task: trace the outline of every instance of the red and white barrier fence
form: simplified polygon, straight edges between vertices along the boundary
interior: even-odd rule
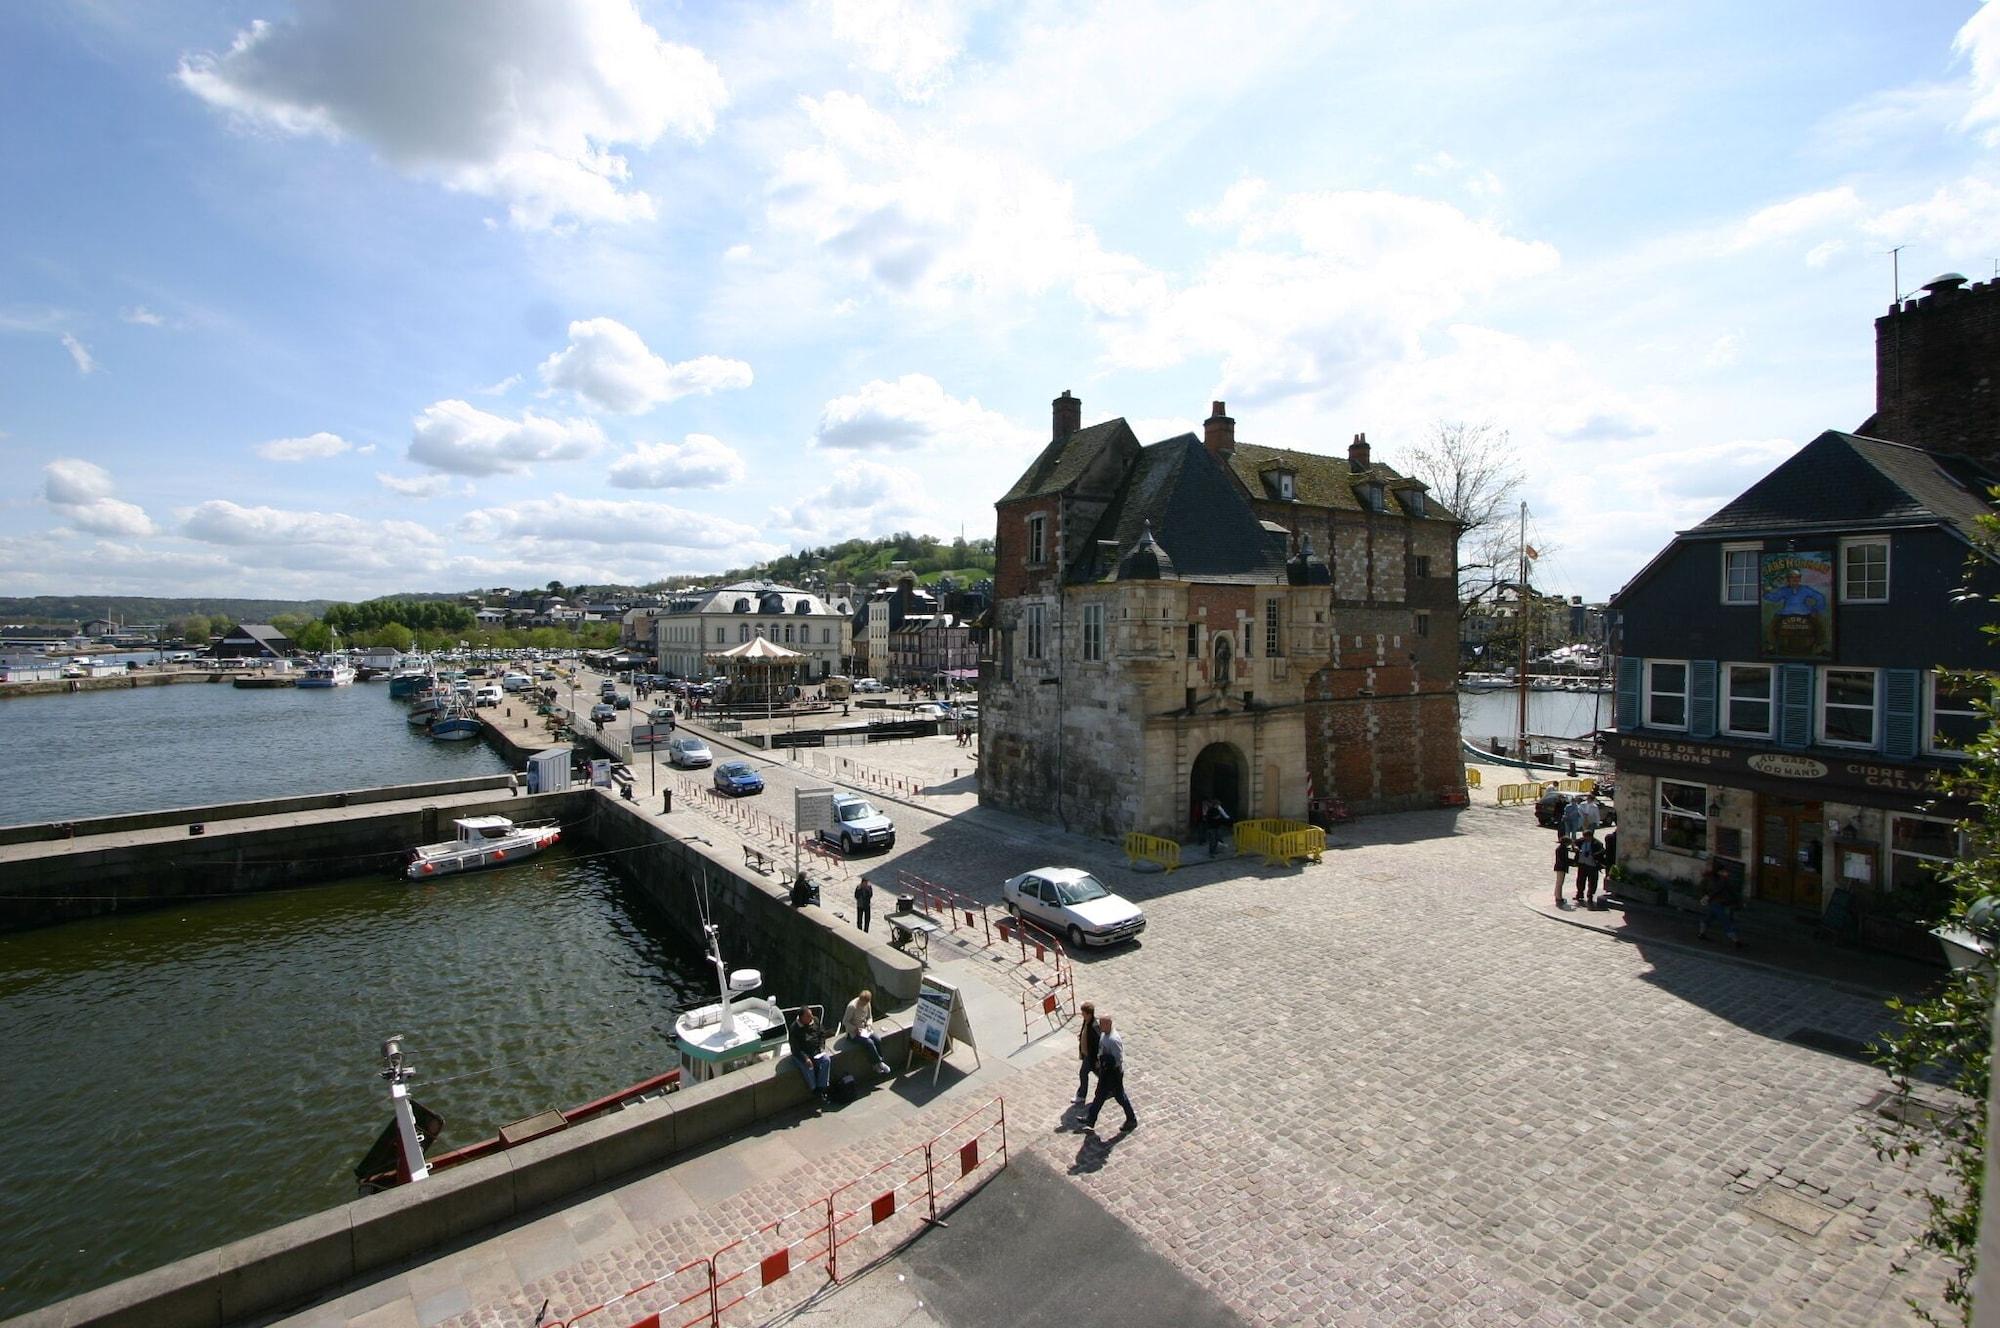
[[[851,1272],[903,1244],[952,1205],[952,1195],[990,1178],[1009,1163],[1004,1098],[997,1097],[920,1144],[806,1204],[664,1274],[567,1317],[550,1321],[549,1328],[574,1328],[622,1306],[643,1316],[625,1321],[628,1328],[720,1328],[729,1312],[750,1304],[756,1314],[785,1292],[777,1291],[794,1272],[822,1268],[827,1282],[839,1283],[843,1262]],[[792,1284],[788,1305],[809,1296],[819,1285]],[[606,1318],[591,1328],[617,1322]]]

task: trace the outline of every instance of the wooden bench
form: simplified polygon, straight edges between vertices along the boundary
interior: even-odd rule
[[[763,874],[769,874],[775,866],[774,860],[770,854],[746,843],[742,848],[745,864]]]

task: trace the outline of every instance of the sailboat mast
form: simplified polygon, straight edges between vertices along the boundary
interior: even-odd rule
[[[1530,615],[1527,547],[1525,533],[1527,506],[1523,500],[1519,508],[1518,570],[1517,595],[1517,622],[1519,633],[1519,648],[1517,714],[1517,750],[1525,770],[1528,756],[1527,750],[1529,697],[1529,639]]]

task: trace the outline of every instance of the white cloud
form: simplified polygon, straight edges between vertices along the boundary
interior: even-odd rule
[[[476,476],[525,473],[532,463],[589,457],[604,443],[602,432],[594,421],[584,418],[561,420],[526,412],[519,421],[482,411],[461,400],[451,399],[429,405],[415,420],[407,459],[440,471]]]
[[[1962,115],[1961,125],[1979,131],[1982,141],[1988,146],[2000,145],[2000,8],[1985,2],[1973,14],[1954,37],[1954,50],[1967,58],[1971,68],[1972,102]]]
[[[452,482],[447,475],[436,473],[404,477],[385,472],[377,472],[375,478],[379,485],[401,496],[421,500],[426,500],[441,496],[448,491]]]
[[[1847,223],[1863,211],[1862,202],[1851,187],[1842,185],[1761,208],[1746,219],[1731,237],[1727,247],[1733,252]]]
[[[71,357],[79,374],[88,375],[96,370],[98,366],[92,355],[79,339],[69,332],[62,332],[58,338]]]
[[[801,495],[795,503],[772,509],[773,524],[800,542],[815,542],[876,535],[929,518],[932,526],[943,526],[936,516],[937,506],[924,480],[908,469],[859,458],[834,468],[824,486]]]
[[[241,505],[225,499],[212,499],[197,505],[184,517],[180,532],[186,537],[217,545],[284,549],[299,546],[322,546],[336,550],[357,549],[365,543],[397,542],[412,553],[442,549],[442,540],[425,525],[403,521],[367,521],[344,514]]]
[[[209,103],[256,125],[288,134],[360,139],[400,170],[439,181],[448,188],[504,201],[515,226],[546,229],[565,220],[621,222],[653,218],[654,200],[632,184],[630,168],[618,145],[647,149],[668,133],[697,144],[709,136],[727,96],[721,74],[700,51],[663,40],[628,0],[598,0],[493,6],[476,0],[443,0],[412,6],[393,0],[302,0],[285,21],[254,20],[223,54],[186,54],[178,72],[183,85]]]
[[[1980,176],[1968,176],[1941,185],[1926,199],[1885,210],[1863,222],[1863,230],[1886,245],[1920,243],[1936,251],[1986,256],[1995,231],[2000,229],[2000,186]],[[1910,272],[1910,255],[1904,255],[1904,272]]]
[[[1164,368],[1207,354],[1222,359],[1221,392],[1250,403],[1359,383],[1384,364],[1407,360],[1418,354],[1420,337],[1500,285],[1545,274],[1558,266],[1558,252],[1546,243],[1518,239],[1445,203],[1382,191],[1333,191],[1274,196],[1260,180],[1243,180],[1230,187],[1214,208],[1193,214],[1202,225],[1235,228],[1234,245],[1215,254],[1201,271],[1177,290],[1162,276],[1134,265],[1079,284],[1078,295],[1097,313],[1111,363],[1127,368]]]
[[[947,81],[951,66],[960,53],[970,15],[964,7],[941,0],[820,0],[819,7],[828,14],[835,37],[850,46],[860,67],[888,78],[903,99],[919,102],[931,99]]]
[[[631,451],[612,465],[607,479],[612,486],[630,489],[655,489],[678,488],[708,489],[727,487],[741,482],[747,470],[739,452],[713,437],[701,434],[689,434],[682,443],[636,443]]]
[[[683,397],[749,387],[753,381],[752,367],[741,361],[708,355],[672,365],[651,351],[635,331],[614,319],[602,317],[570,323],[570,346],[544,360],[538,372],[549,387],[569,390],[599,408],[625,414],[642,414],[659,404]]]
[[[550,498],[474,510],[462,517],[458,528],[465,537],[485,542],[550,541],[594,545],[700,549],[769,548],[751,526],[659,503],[634,500],[599,500],[574,498],[558,493]]]
[[[255,449],[258,455],[268,460],[283,462],[296,462],[330,458],[355,449],[354,445],[337,435],[327,432],[317,432],[307,436],[273,440],[260,445]]]
[[[109,472],[92,462],[75,458],[61,458],[43,466],[43,499],[61,516],[77,528],[99,534],[119,536],[143,536],[155,533],[155,525],[140,506],[114,498],[115,485]]]
[[[482,387],[474,389],[474,394],[488,396],[499,396],[504,395],[523,380],[520,374],[514,374],[503,378],[495,383]]]
[[[120,311],[120,316],[123,321],[137,325],[153,327],[161,327],[167,324],[166,318],[142,305],[125,308]]]
[[[1036,443],[1039,436],[969,398],[962,401],[952,397],[932,378],[912,372],[893,381],[873,380],[853,393],[832,399],[823,408],[813,440],[816,447],[865,451],[900,451],[943,446],[965,453],[995,448],[1024,451]]]

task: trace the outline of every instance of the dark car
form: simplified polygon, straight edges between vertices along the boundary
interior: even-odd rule
[[[630,697],[621,693],[616,695],[612,699],[612,703],[617,710],[624,710],[629,709],[631,705],[631,701]]]
[[[745,762],[733,760],[720,763],[713,769],[713,784],[717,790],[737,796],[763,792],[765,785],[761,775]]]

